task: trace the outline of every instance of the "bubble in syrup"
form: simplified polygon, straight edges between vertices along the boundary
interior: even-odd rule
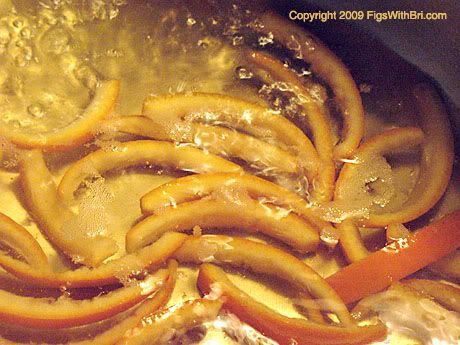
[[[232,39],[232,45],[234,46],[238,46],[243,44],[244,40],[243,36],[241,35],[234,35]]]
[[[82,66],[75,71],[75,76],[83,85],[92,90],[96,88],[98,83],[98,79],[96,73],[88,66]]]
[[[42,118],[45,116],[45,112],[42,105],[38,103],[34,104],[29,105],[27,109],[28,113],[34,117],[38,118]]]
[[[31,36],[31,32],[30,28],[26,27],[24,27],[20,32],[20,36],[25,39],[29,39]]]
[[[253,77],[253,73],[247,69],[241,66],[240,66],[236,68],[236,72],[238,76],[238,78],[243,80],[247,79],[251,79]]]
[[[196,20],[194,18],[190,17],[188,17],[186,22],[187,26],[191,26],[190,27],[196,24]]]
[[[259,45],[262,47],[266,46],[266,45],[274,43],[273,42],[273,37],[274,39],[273,33],[269,32],[266,36],[259,36],[258,41]]]
[[[22,19],[18,18],[17,18],[12,21],[12,26],[13,28],[18,30],[22,29],[22,28],[24,25],[24,23]]]
[[[69,49],[70,37],[67,31],[60,27],[56,27],[46,32],[41,41],[41,48],[46,52],[55,54],[59,55],[65,52]]]

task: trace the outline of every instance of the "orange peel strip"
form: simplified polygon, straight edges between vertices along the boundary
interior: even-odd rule
[[[235,314],[242,320],[261,332],[265,335],[277,341],[280,345],[299,344],[364,344],[384,338],[386,334],[386,327],[380,324],[373,326],[358,327],[353,325],[344,327],[316,323],[303,319],[286,317],[258,302],[241,290],[230,281],[224,271],[213,265],[207,264],[203,264],[200,269],[198,279],[198,287],[204,293],[209,293],[213,287],[218,289],[222,292],[224,304],[224,308]]]
[[[306,119],[307,123],[311,130],[313,137],[313,141],[319,157],[320,163],[320,174],[315,178],[314,185],[313,196],[318,202],[330,201],[333,194],[335,178],[335,165],[333,159],[333,144],[332,131],[330,126],[326,108],[320,101],[314,98],[296,74],[279,61],[270,55],[263,52],[251,50],[246,55],[249,60],[258,67],[267,71],[270,75],[276,79],[287,83],[294,88],[295,94],[301,96],[302,100],[300,105],[303,110],[302,116]]]
[[[120,85],[120,81],[114,80],[104,82],[97,88],[93,99],[81,116],[76,120],[67,126],[57,131],[52,131],[41,134],[27,134],[14,131],[0,125],[0,135],[18,146],[26,148],[40,148],[49,151],[64,151],[78,146],[89,141],[93,138],[93,131],[102,120],[107,117],[110,112],[113,108],[119,93]]]
[[[375,156],[388,154],[392,152],[420,145],[424,146],[426,141],[430,140],[419,128],[413,127],[407,127],[388,130],[371,138],[360,146],[354,158],[358,163],[347,163],[343,166],[336,183],[335,200],[346,200],[344,193],[345,187],[353,178],[359,168],[360,163],[370,159]],[[421,186],[416,186],[411,194],[400,210],[379,214],[371,213],[368,218],[358,220],[359,224],[367,226],[382,227],[394,223],[404,223],[414,219],[428,210],[432,205],[432,201],[435,196],[438,201],[438,197],[434,195],[434,190],[428,186],[433,183],[438,184],[427,178],[427,173],[420,173],[419,180],[428,185],[424,190],[420,190]],[[437,167],[432,167],[431,170],[437,170]]]
[[[41,269],[49,267],[48,258],[34,237],[24,228],[5,215],[0,212],[0,241],[4,243],[11,248],[25,259],[29,265],[35,269]]]
[[[212,228],[241,229],[251,232],[259,232],[283,242],[303,253],[313,251],[317,248],[319,241],[318,231],[311,225],[300,217],[285,210],[277,210],[273,208],[259,203],[249,198],[240,201],[225,201],[209,199],[204,199],[180,204],[175,207],[166,208],[160,214],[149,216],[129,230],[126,236],[126,247],[128,252],[133,252],[155,241],[163,234],[170,231],[184,232],[196,226],[206,229]]]
[[[259,18],[263,26],[260,30],[267,34],[272,34],[275,39],[288,48],[295,45],[295,49],[289,48],[301,54],[303,60],[307,63],[311,65],[311,70],[329,85],[334,93],[335,99],[341,111],[343,119],[342,141],[335,146],[334,153],[335,159],[338,160],[351,157],[358,146],[363,136],[364,130],[364,111],[359,91],[350,73],[347,68],[338,57],[325,46],[320,40],[304,29],[284,19],[273,13],[269,12],[264,14]]]
[[[362,240],[359,230],[358,226],[351,220],[346,220],[341,223],[336,225],[340,231],[340,239],[339,241],[344,254],[345,254],[346,258],[349,263],[353,262],[358,261],[367,256],[369,253]]]
[[[252,175],[244,174],[220,173],[205,174],[193,175],[175,179],[156,188],[144,195],[141,199],[141,209],[144,214],[151,214],[166,207],[177,205],[182,203],[196,200],[206,197],[224,188],[234,188],[244,191],[252,198],[259,201],[266,199],[274,205],[289,209],[306,220],[320,230],[331,226],[329,223],[318,217],[308,203],[308,202],[296,194],[278,185],[261,178]]]
[[[363,225],[372,226],[384,226],[394,223],[405,223],[415,219],[425,213],[437,203],[444,193],[450,180],[453,165],[454,153],[453,139],[446,113],[441,100],[431,86],[422,83],[414,88],[414,93],[421,127],[425,136],[422,145],[422,156],[420,162],[420,173],[416,184],[407,201],[402,205],[400,210],[389,213],[372,214],[369,218],[360,221]],[[364,144],[359,150],[361,154],[374,151],[385,153],[397,147],[404,147],[410,144],[402,140],[398,143],[390,143],[384,139],[385,132],[370,144]],[[340,176],[337,183],[339,184]]]
[[[177,131],[177,126],[186,128],[189,123],[198,122],[213,125],[224,124],[265,141],[277,143],[281,147],[297,157],[301,167],[305,169],[308,177],[312,179],[318,173],[319,159],[315,149],[307,136],[297,127],[279,113],[263,106],[225,95],[208,93],[194,93],[192,94],[183,94],[167,95],[159,97],[149,97],[144,101],[143,114],[151,119],[159,126],[164,126],[166,131]]]
[[[172,310],[167,310],[154,316],[151,322],[147,324],[138,331],[134,330],[132,333],[128,333],[123,340],[117,343],[117,345],[131,345],[154,344],[165,344],[179,333],[184,333],[189,330],[206,322],[215,320],[217,317],[222,306],[222,302],[217,300],[201,299],[188,301],[178,308],[173,306]]]
[[[217,155],[221,155],[225,157],[236,157],[252,165],[262,169],[270,168],[276,171],[288,173],[299,173],[298,159],[289,152],[269,143],[267,143],[254,137],[226,128],[196,123],[187,124],[187,129],[177,133],[173,133],[166,131],[157,125],[150,119],[143,116],[120,116],[105,121],[101,128],[102,133],[105,129],[110,132],[117,131],[129,134],[160,140],[190,143],[197,147]]]
[[[116,252],[118,248],[114,240],[107,237],[100,236],[90,237],[84,234],[73,234],[66,232],[65,226],[65,222],[72,219],[73,215],[68,208],[62,205],[57,192],[56,186],[43,158],[43,153],[39,150],[32,150],[23,153],[21,157],[20,168],[20,177],[25,197],[27,204],[39,226],[51,243],[71,258],[78,258],[80,262],[88,266],[96,266]]]
[[[153,313],[164,307],[169,300],[175,287],[177,272],[177,263],[175,260],[171,260],[168,265],[168,277],[159,291],[152,297],[147,299],[129,316],[117,324],[113,327],[102,333],[97,335],[91,339],[87,340],[69,342],[65,345],[91,345],[95,344],[100,345],[112,345],[123,339],[131,330],[141,326],[143,320],[149,317]]]
[[[303,290],[307,291],[314,297],[323,299],[325,308],[336,314],[341,322],[346,325],[354,323],[346,307],[333,289],[318,274],[302,261],[284,251],[268,245],[242,238],[217,235],[207,235],[198,237],[189,237],[173,256],[181,263],[194,263],[213,262],[219,264],[226,264],[237,267],[248,268],[257,273],[270,275],[294,284]]]
[[[82,181],[86,178],[109,171],[116,168],[124,168],[142,165],[149,165],[153,164],[165,167],[179,169],[197,173],[216,172],[243,172],[240,166],[215,155],[206,153],[201,150],[190,147],[177,146],[172,143],[152,140],[140,140],[117,144],[115,149],[108,151],[102,149],[89,154],[72,165],[68,169],[64,175],[59,185],[58,190],[60,196],[63,201],[68,202],[73,201],[73,194],[77,189]]]
[[[75,270],[60,272],[54,272],[49,270],[37,269],[27,264],[6,255],[0,255],[0,266],[8,272],[28,283],[35,286],[54,288],[60,288],[64,287],[69,288],[92,287],[116,284],[119,284],[121,278],[129,278],[130,272],[123,271],[127,268],[131,270],[133,274],[147,270],[152,270],[157,268],[163,264],[180,247],[187,237],[186,235],[177,233],[165,233],[159,240],[135,253],[126,255],[122,257],[108,262],[93,269],[82,267]]]
[[[437,281],[425,279],[410,279],[402,282],[402,284],[411,288],[422,294],[432,298],[441,305],[450,310],[457,311],[455,312],[460,313],[460,288]]]
[[[105,295],[82,301],[59,299],[52,303],[47,299],[19,296],[6,291],[0,290],[0,318],[4,323],[42,329],[48,329],[65,328],[84,325],[103,320],[126,310],[136,305],[146,299],[161,287],[168,275],[168,270],[162,269],[135,285],[121,288]]]

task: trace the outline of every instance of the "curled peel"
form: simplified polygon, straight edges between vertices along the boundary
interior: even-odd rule
[[[364,130],[364,111],[361,98],[357,87],[350,73],[347,68],[336,55],[331,52],[320,40],[304,29],[284,20],[274,13],[269,12],[264,14],[259,18],[261,22],[262,26],[259,30],[264,33],[273,35],[275,40],[280,42],[284,46],[295,51],[306,63],[310,64],[312,70],[319,78],[323,80],[331,87],[343,118],[342,141],[335,146],[334,153],[335,160],[351,157],[358,146],[363,136]]]
[[[137,332],[128,333],[123,340],[117,343],[117,345],[131,345],[154,344],[162,344],[167,343],[178,334],[183,334],[187,331],[208,321],[212,321],[216,319],[222,306],[222,302],[217,300],[201,299],[191,300],[186,302],[178,308],[174,307],[174,310],[166,310],[154,316],[151,322]]]
[[[177,262],[171,259],[168,265],[168,275],[164,283],[159,290],[159,291],[145,300],[138,306],[125,318],[116,324],[114,326],[95,335],[89,339],[71,341],[64,343],[67,345],[90,345],[94,344],[101,345],[112,345],[123,339],[131,330],[142,326],[142,321],[150,316],[161,308],[164,307],[170,298],[175,286],[177,271]],[[5,339],[0,338],[2,345],[18,345],[18,343]],[[36,343],[32,342],[28,342],[29,345],[39,345]],[[40,342],[40,345],[48,345],[48,343]],[[83,333],[85,331],[84,326],[81,329]]]
[[[242,268],[248,268],[254,272],[273,276],[291,283],[303,290],[309,292],[313,297],[323,299],[325,309],[336,314],[340,321],[346,326],[354,323],[346,307],[333,289],[313,270],[307,265],[295,257],[277,248],[264,244],[241,238],[217,235],[206,235],[198,237],[189,237],[174,255],[179,262],[196,263],[210,262],[229,265]]]
[[[121,288],[102,296],[96,297],[91,300],[76,301],[72,300],[60,299],[50,303],[49,299],[43,299],[16,295],[6,291],[0,290],[0,317],[3,323],[43,329],[65,328],[84,325],[106,319],[130,308],[136,305],[147,298],[159,289],[169,274],[167,270],[159,270],[156,274],[152,275],[135,285]]]
[[[242,170],[238,165],[212,154],[208,154],[196,148],[175,146],[173,143],[149,140],[139,140],[130,142],[120,143],[112,150],[108,151],[104,150],[100,150],[93,152],[76,162],[68,168],[59,185],[58,190],[60,196],[63,201],[70,203],[74,198],[73,194],[77,189],[82,181],[85,179],[98,174],[102,174],[116,168],[124,168],[145,165],[157,165],[165,167],[201,173],[210,172],[242,172]]]
[[[20,164],[20,177],[27,205],[40,227],[40,230],[44,232],[46,236],[53,245],[71,258],[78,257],[80,262],[88,266],[96,266],[116,252],[118,248],[114,240],[107,237],[99,236],[91,237],[82,233],[69,233],[65,226],[66,221],[72,219],[73,215],[69,209],[64,205],[61,202],[57,192],[56,186],[43,158],[43,153],[39,150],[31,150],[23,153]]]
[[[25,229],[4,214],[0,213],[0,242],[2,242],[12,249],[18,254],[24,258],[28,264],[35,269],[45,269],[49,267],[48,258],[34,237]]]
[[[360,146],[355,155],[355,160],[359,163],[346,163],[343,167],[337,180],[334,200],[347,200],[347,196],[345,192],[347,188],[355,178],[361,163],[374,159],[373,157],[386,155],[398,151],[420,145],[429,140],[424,134],[421,129],[414,127],[406,127],[388,130],[371,138]],[[400,210],[390,212],[378,213],[371,213],[368,218],[359,219],[358,222],[363,225],[379,227],[394,223],[403,223],[414,219],[428,210],[430,206],[433,195],[433,191],[429,189],[423,190],[416,186],[411,194]],[[425,181],[428,185],[431,183],[429,179],[424,179],[421,173],[419,180]],[[424,198],[414,198],[420,193],[424,194]],[[438,169],[434,167],[431,169]]]
[[[299,162],[309,178],[313,178],[318,173],[318,156],[311,142],[302,131],[278,112],[271,110],[260,105],[229,96],[207,93],[194,93],[192,94],[179,94],[147,98],[144,103],[143,114],[151,119],[159,126],[164,126],[166,131],[175,131],[174,123],[187,128],[188,123],[202,123],[210,125],[216,125],[223,124],[253,136],[270,144],[274,143],[299,158]]]
[[[128,278],[133,275],[158,268],[180,247],[185,240],[187,236],[179,233],[166,233],[154,243],[136,252],[108,262],[101,265],[93,269],[82,267],[75,270],[60,272],[55,272],[48,269],[39,269],[0,253],[0,266],[8,272],[28,283],[37,286],[53,288],[60,288],[64,287],[68,288],[93,287],[116,284],[120,284],[121,275],[127,275],[123,278]],[[125,268],[131,269],[131,272],[123,272]]]
[[[248,198],[241,201],[225,201],[209,199],[205,199],[183,203],[175,207],[166,208],[158,215],[151,215],[130,229],[126,236],[127,251],[131,252],[139,249],[155,241],[165,232],[174,231],[183,232],[189,230],[196,226],[206,229],[213,228],[240,229],[251,232],[259,232],[284,242],[300,252],[307,252],[314,251],[319,243],[318,231],[311,225],[300,217],[285,210],[277,210],[272,207],[263,205]]]
[[[204,293],[210,293],[211,287],[217,285],[222,292],[224,304],[223,308],[228,310],[238,316],[242,321],[246,322],[267,336],[275,340],[282,345],[287,345],[295,343],[302,344],[360,344],[367,343],[384,338],[386,333],[386,328],[382,324],[371,326],[359,327],[355,325],[350,325],[343,327],[317,323],[298,318],[289,318],[278,313],[258,302],[241,290],[230,281],[223,270],[211,264],[203,264],[200,269],[198,279],[198,287]]]
[[[29,134],[13,131],[4,126],[0,126],[0,135],[6,138],[11,142],[20,147],[29,148],[40,148],[49,151],[64,151],[78,146],[92,139],[93,137],[93,131],[102,120],[107,117],[110,112],[113,108],[119,93],[120,86],[120,82],[116,80],[104,82],[96,89],[95,96],[83,113],[78,119],[58,131],[51,131],[41,134]]]
[[[260,201],[267,200],[267,203],[282,207],[290,210],[303,218],[320,230],[324,228],[331,227],[329,223],[321,219],[304,199],[292,192],[266,180],[247,174],[221,173],[210,173],[183,177],[164,184],[152,190],[141,198],[141,209],[144,214],[152,214],[161,209],[186,202],[197,200],[212,194],[218,192],[224,188],[234,188],[244,191],[250,197],[255,200]]]
[[[263,52],[255,51],[248,51],[247,57],[252,64],[267,71],[272,77],[288,84],[296,95],[301,98],[300,107],[303,112],[297,115],[299,119],[304,120],[310,129],[313,136],[313,140],[320,162],[320,172],[315,179],[314,184],[313,195],[316,200],[320,202],[331,200],[333,193],[335,177],[335,165],[333,159],[333,142],[332,133],[326,108],[323,102],[313,97],[298,75],[272,56]]]
[[[120,132],[143,137],[159,140],[172,141],[184,143],[190,143],[197,147],[214,154],[229,157],[238,158],[254,166],[262,169],[269,168],[285,173],[300,173],[298,160],[294,155],[283,149],[259,139],[227,128],[197,123],[188,123],[185,130],[171,131],[164,127],[157,124],[152,120],[143,116],[121,116],[106,120],[102,126],[100,131],[113,132]]]

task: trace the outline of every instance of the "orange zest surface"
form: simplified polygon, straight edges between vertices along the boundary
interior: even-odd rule
[[[406,238],[402,238],[356,262],[349,265],[326,279],[344,301],[346,303],[354,302],[384,289],[403,278],[430,264],[460,247],[460,210],[459,210],[419,230]]]
[[[204,293],[209,293],[213,288],[222,292],[222,298],[224,302],[224,308],[235,314],[243,321],[247,323],[265,335],[275,340],[281,345],[289,345],[294,343],[301,344],[363,344],[382,339],[386,336],[386,327],[381,324],[370,326],[359,327],[355,325],[341,326],[337,326],[317,323],[306,320],[306,319],[286,317],[258,302],[234,285],[227,277],[224,271],[217,267],[210,264],[203,264],[200,269],[198,279],[198,287]]]

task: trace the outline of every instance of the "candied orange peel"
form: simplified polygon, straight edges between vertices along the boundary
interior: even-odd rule
[[[209,173],[182,177],[166,183],[156,188],[144,195],[141,199],[141,208],[144,214],[151,214],[166,207],[177,205],[186,202],[197,200],[227,188],[235,188],[246,193],[250,198],[287,209],[300,216],[316,227],[319,230],[330,227],[331,225],[319,217],[311,206],[306,200],[294,193],[276,184],[255,176],[247,174],[223,173]]]
[[[65,328],[83,325],[106,319],[136,305],[147,298],[158,290],[167,277],[169,271],[163,269],[149,276],[143,281],[138,282],[132,286],[123,287],[108,294],[96,297],[91,300],[87,300],[79,301],[67,299],[59,299],[50,303],[50,299],[43,299],[16,295],[0,289],[0,316],[3,322],[8,324],[19,325],[35,328],[46,329]]]
[[[0,126],[0,135],[19,147],[28,148],[39,148],[48,151],[64,151],[74,148],[91,140],[94,136],[93,132],[100,122],[108,116],[113,109],[119,93],[120,85],[120,81],[115,80],[103,82],[96,89],[94,97],[83,113],[79,118],[65,127],[57,131],[50,131],[45,133],[35,134],[29,134],[9,129],[4,126]]]
[[[308,292],[314,297],[323,299],[325,309],[336,314],[340,322],[347,326],[354,323],[346,307],[336,293],[323,278],[302,261],[284,251],[268,245],[243,238],[218,235],[205,235],[197,237],[189,237],[173,256],[181,263],[185,262],[198,264],[208,262],[246,268],[258,273],[273,276],[291,283]]]
[[[335,165],[333,159],[333,139],[327,111],[323,101],[313,97],[311,93],[306,87],[296,73],[292,71],[279,61],[270,55],[263,52],[250,50],[246,55],[251,63],[257,67],[263,69],[276,79],[286,83],[292,88],[294,93],[301,99],[300,106],[303,112],[297,116],[306,123],[312,132],[314,145],[318,154],[320,165],[319,174],[314,180],[313,197],[320,202],[328,201],[332,198],[335,178]]]
[[[170,131],[144,116],[133,115],[113,117],[107,120],[102,124],[98,131],[102,133],[112,134],[118,132],[159,140],[172,141],[182,143],[189,143],[193,146],[214,154],[232,158],[238,158],[259,169],[265,169],[270,168],[270,173],[278,172],[291,174],[300,173],[300,169],[298,159],[291,153],[277,146],[251,136],[227,128],[197,123],[187,123],[186,129],[174,131]]]
[[[163,126],[166,131],[173,133],[182,127],[187,128],[188,123],[202,123],[210,125],[216,125],[223,124],[253,136],[268,143],[276,145],[297,157],[300,167],[305,170],[308,177],[312,179],[318,172],[318,156],[313,145],[307,136],[297,127],[278,112],[255,103],[248,102],[240,99],[220,94],[204,93],[194,93],[190,94],[178,94],[147,98],[144,103],[143,114],[151,119],[159,126]]]
[[[72,259],[89,266],[96,266],[115,253],[118,248],[114,240],[100,235],[92,237],[86,234],[78,232],[70,232],[66,227],[66,222],[73,218],[73,214],[66,206],[61,203],[53,178],[46,165],[41,151],[37,149],[33,150],[22,153],[20,164],[20,177],[22,186],[27,204],[31,212],[41,229],[52,244]]]
[[[198,173],[215,172],[242,172],[242,169],[236,164],[214,155],[192,147],[177,146],[172,143],[152,140],[141,140],[117,144],[113,149],[107,150],[101,149],[91,153],[70,166],[64,175],[58,187],[58,191],[61,199],[67,203],[71,203],[74,198],[74,193],[84,179],[99,175],[116,168],[123,168],[146,165],[155,165]]]
[[[184,232],[191,229],[195,226],[205,229],[238,229],[253,233],[259,232],[283,242],[303,253],[314,251],[319,243],[318,231],[309,223],[295,214],[290,214],[288,210],[278,209],[265,205],[263,205],[249,198],[241,200],[229,200],[205,199],[183,203],[173,207],[166,208],[158,214],[154,214],[146,218],[129,230],[126,236],[126,247],[128,252],[133,252],[155,241],[163,234],[170,231]]]
[[[358,146],[363,136],[364,130],[364,111],[360,94],[358,89],[348,69],[337,56],[333,53],[317,38],[310,33],[292,23],[286,22],[279,16],[271,12],[267,12],[260,16],[261,27],[259,29],[262,33],[273,35],[275,41],[279,42],[284,46],[294,51],[307,63],[311,65],[311,70],[331,87],[336,101],[343,117],[343,128],[341,141],[335,146],[334,153],[335,160],[338,160],[351,157]]]
[[[386,336],[386,327],[382,324],[361,327],[356,325],[348,325],[343,327],[312,322],[301,318],[289,318],[278,313],[258,302],[241,290],[229,280],[224,271],[214,265],[208,264],[203,264],[200,269],[198,279],[198,286],[203,293],[209,293],[213,287],[219,289],[222,293],[222,298],[224,302],[223,308],[237,315],[242,321],[246,322],[260,331],[265,335],[279,342],[279,344],[288,345],[293,343],[306,344],[361,344],[382,339]]]

